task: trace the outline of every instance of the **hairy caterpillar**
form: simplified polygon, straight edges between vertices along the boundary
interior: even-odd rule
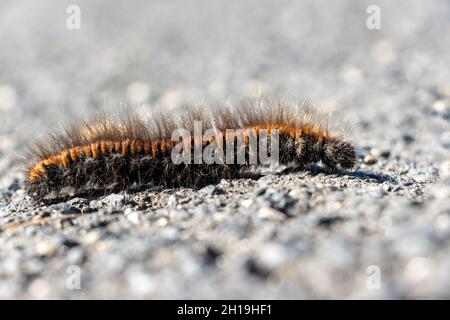
[[[218,182],[221,178],[237,178],[251,165],[249,159],[255,151],[250,148],[250,137],[253,132],[257,134],[265,130],[278,132],[279,163],[303,167],[321,161],[330,171],[338,168],[351,169],[356,164],[356,154],[354,145],[343,138],[342,134],[329,132],[326,121],[304,107],[286,103],[272,96],[263,98],[242,100],[235,105],[220,105],[208,108],[192,108],[187,111],[178,113],[160,112],[145,117],[131,110],[119,116],[99,116],[94,121],[82,122],[75,122],[59,134],[52,134],[46,142],[36,144],[32,151],[32,160],[26,172],[28,194],[42,200],[65,198],[78,195],[90,195],[127,190],[135,190],[156,185],[171,187],[186,185],[195,186]],[[214,142],[219,143],[223,146],[233,143],[232,150],[245,153],[244,163],[174,163],[171,153],[179,141],[172,139],[172,133],[178,128],[183,128],[192,134],[190,143],[194,144],[198,142],[203,150]],[[194,128],[196,121],[201,121],[204,127],[212,128],[223,135],[218,138],[204,138],[196,136]],[[235,145],[236,137],[228,134],[226,129],[241,129],[245,149],[239,150]]]

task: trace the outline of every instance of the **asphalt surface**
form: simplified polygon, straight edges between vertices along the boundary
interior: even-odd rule
[[[0,298],[276,298],[299,299],[322,298],[450,298],[450,72],[450,3],[443,1],[218,1],[160,1],[77,1],[81,14],[81,29],[69,30],[67,24],[69,1],[4,1],[0,5]],[[259,94],[264,91],[281,92],[298,102],[309,99],[320,109],[332,113],[333,124],[348,118],[354,123],[352,136],[358,148],[358,164],[354,171],[329,174],[320,170],[283,172],[254,179],[225,180],[199,190],[184,188],[160,190],[156,188],[133,194],[115,194],[93,199],[78,198],[51,205],[41,205],[26,195],[23,175],[25,146],[53,130],[62,122],[100,110],[115,112],[123,105],[141,105],[145,108],[181,108],[185,105],[220,101]],[[368,5],[377,5],[381,11],[381,29],[369,30],[366,25]]]

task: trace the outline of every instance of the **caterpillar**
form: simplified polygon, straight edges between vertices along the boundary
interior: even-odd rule
[[[354,144],[344,138],[342,133],[332,132],[328,129],[328,121],[306,107],[288,103],[273,97],[261,97],[257,99],[244,99],[234,104],[221,104],[208,107],[193,107],[181,112],[160,111],[146,115],[130,109],[120,114],[108,115],[99,115],[87,121],[75,121],[65,127],[62,132],[50,134],[47,140],[35,143],[30,149],[30,161],[25,174],[28,194],[37,199],[44,200],[61,199],[84,195],[89,196],[124,191],[139,190],[153,186],[171,187],[184,186],[198,187],[225,179],[237,178],[254,165],[249,159],[260,160],[261,142],[265,145],[268,155],[273,156],[277,152],[279,163],[301,168],[320,162],[329,170],[352,169],[356,162],[356,153]],[[173,160],[179,150],[186,149],[200,147],[200,155],[216,156],[220,147],[232,151],[231,161],[203,162],[187,152],[182,163]],[[217,135],[206,137],[197,134],[195,126],[200,122],[203,128],[212,128]],[[190,135],[173,139],[173,133],[181,128]],[[264,131],[267,135],[265,141],[260,136]],[[276,133],[277,151],[273,148]],[[252,148],[252,141],[256,141],[256,148]]]

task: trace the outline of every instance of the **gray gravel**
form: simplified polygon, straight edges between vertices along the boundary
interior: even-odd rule
[[[450,298],[450,71],[450,4],[443,1],[235,1],[77,1],[82,13],[81,30],[66,30],[66,9],[71,1],[42,1],[0,2],[0,250],[0,298],[335,298]],[[309,98],[322,109],[333,112],[335,123],[347,117],[354,122],[353,138],[359,149],[357,169],[349,173],[327,174],[318,167],[311,171],[286,171],[256,179],[225,180],[197,191],[189,188],[149,190],[133,194],[114,194],[94,199],[78,198],[44,207],[30,199],[24,191],[21,156],[27,143],[54,128],[61,121],[102,108],[114,113],[123,103],[135,105],[144,100],[144,108],[161,108],[228,99],[280,88],[295,99]],[[366,29],[367,5],[375,4],[381,8],[381,30]]]

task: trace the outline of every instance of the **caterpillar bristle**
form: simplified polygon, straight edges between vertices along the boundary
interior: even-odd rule
[[[341,133],[334,133],[329,130],[327,118],[305,107],[287,103],[271,96],[255,99],[245,99],[236,104],[222,104],[207,108],[195,107],[183,112],[156,112],[146,116],[131,108],[119,115],[110,116],[101,114],[89,121],[75,121],[64,127],[63,133],[52,133],[45,142],[37,142],[31,151],[32,159],[26,172],[28,193],[33,197],[43,200],[65,198],[81,195],[89,196],[125,190],[137,190],[155,185],[168,187],[185,186],[194,187],[238,177],[251,165],[249,160],[256,151],[251,149],[250,142],[253,133],[259,134],[265,131],[278,133],[279,150],[269,148],[268,152],[272,155],[277,151],[280,163],[302,167],[319,162],[332,171],[337,168],[352,169],[356,162],[356,153],[353,143],[344,139]],[[244,152],[244,163],[227,163],[221,162],[196,164],[194,160],[187,163],[173,163],[172,152],[180,140],[172,140],[174,131],[181,128],[185,129],[190,135],[189,145],[193,146],[199,141],[204,152],[215,143],[225,148],[230,146],[233,150],[233,161],[238,158],[237,152]],[[207,139],[197,136],[195,129],[197,120],[202,123],[203,129],[212,128],[221,135]],[[237,133],[230,134],[227,129],[239,130],[245,142],[243,151],[234,145],[239,137]],[[211,151],[211,155],[217,155],[217,151]]]

